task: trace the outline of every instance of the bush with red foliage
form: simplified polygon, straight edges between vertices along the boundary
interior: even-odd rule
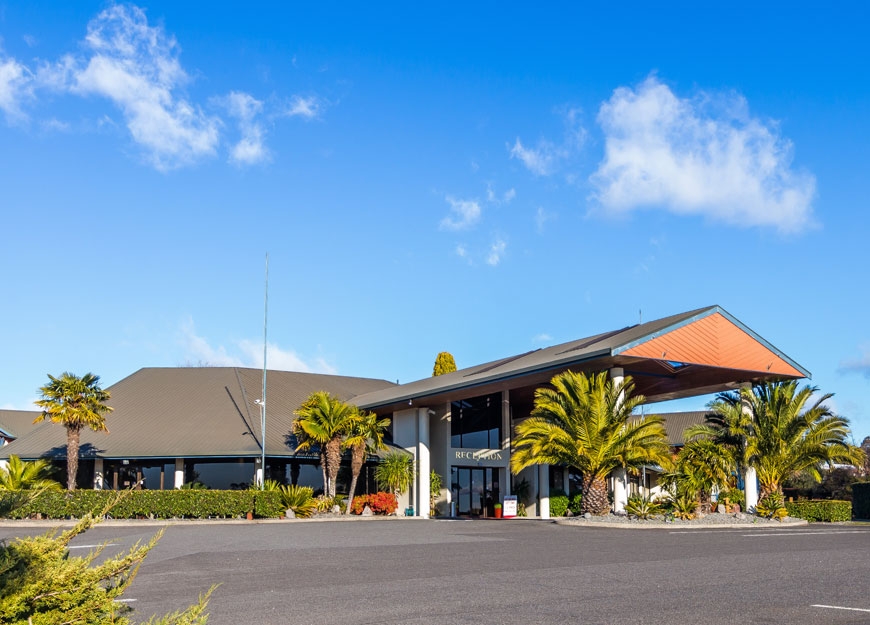
[[[382,492],[378,492],[370,495],[359,495],[354,497],[351,509],[352,514],[360,515],[367,504],[374,514],[389,515],[395,512],[398,506],[397,500],[392,493]]]

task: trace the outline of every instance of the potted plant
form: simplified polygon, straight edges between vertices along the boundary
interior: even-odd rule
[[[502,518],[502,504],[500,503],[495,503],[494,506],[494,514],[495,518],[499,519]]]

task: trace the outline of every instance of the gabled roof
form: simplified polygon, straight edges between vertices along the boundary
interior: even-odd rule
[[[0,432],[4,437],[16,439],[26,435],[42,425],[33,422],[41,413],[37,411],[11,410],[0,410]]]
[[[143,368],[108,388],[112,397],[107,403],[115,410],[106,417],[110,435],[84,430],[81,435],[82,456],[110,458],[183,457],[256,457],[260,455],[261,426],[260,409],[254,402],[261,397],[262,369],[224,367],[184,368]],[[392,382],[365,378],[269,370],[267,374],[267,430],[266,453],[271,456],[292,455],[293,450],[287,439],[294,412],[313,391],[327,391],[344,400],[358,394],[393,386]],[[28,435],[0,449],[0,458],[14,453],[26,459],[49,455],[63,458],[66,454],[66,431],[61,425],[47,423],[40,425]]]
[[[710,306],[516,355],[450,373],[376,391],[355,397],[351,400],[362,408],[373,410],[385,408],[396,409],[411,402],[441,401],[451,395],[459,396],[502,389],[545,383],[555,374],[566,369],[589,370],[623,367],[634,377],[639,391],[654,401],[714,392],[728,388],[727,384],[757,381],[762,379],[808,377],[810,373],[718,306]],[[658,385],[648,379],[644,389],[638,376],[660,377]]]

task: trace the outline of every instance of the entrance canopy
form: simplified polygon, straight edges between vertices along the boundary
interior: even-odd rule
[[[737,388],[747,383],[810,377],[809,372],[719,306],[712,306],[505,358],[448,374],[379,390],[355,397],[351,401],[360,407],[383,414],[416,406],[430,406],[504,390],[511,390],[511,400],[530,400],[535,388],[547,383],[555,375],[566,370],[581,371],[600,371],[618,367],[633,378],[637,392],[646,396],[648,403],[719,392]]]

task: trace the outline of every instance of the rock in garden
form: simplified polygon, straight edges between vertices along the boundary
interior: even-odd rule
[[[743,521],[747,518],[745,514],[741,512],[737,512],[734,516],[735,519]]]
[[[291,509],[286,509],[285,512],[285,518],[290,519],[295,519],[296,517],[295,512]]]
[[[720,514],[726,514],[727,510],[725,505],[721,503],[717,505],[716,512]]]
[[[368,504],[366,504],[361,514],[361,516],[369,517],[374,515],[371,509]]]
[[[573,512],[570,509],[566,510],[566,511],[564,516],[568,517],[572,517],[574,516]]]
[[[340,506],[336,504],[332,506],[331,511],[334,514],[340,514],[341,512]]]
[[[583,517],[588,520],[592,518],[592,516],[590,512],[587,512],[583,514]]]

